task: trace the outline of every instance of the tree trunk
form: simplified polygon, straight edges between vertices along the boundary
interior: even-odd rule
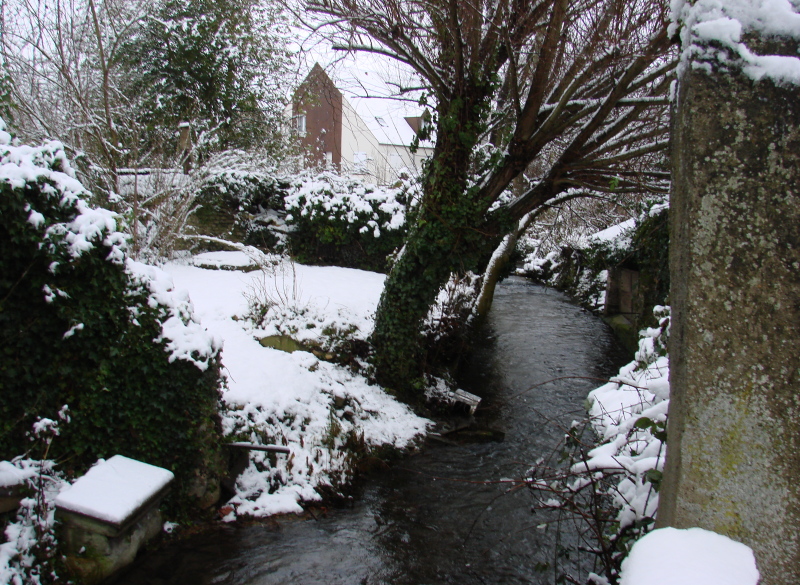
[[[496,286],[500,280],[500,276],[504,271],[517,244],[519,238],[523,231],[517,230],[506,235],[494,252],[487,266],[482,279],[481,288],[472,313],[474,318],[478,321],[485,319],[491,307]]]
[[[495,250],[485,269],[480,292],[473,308],[474,319],[480,320],[485,318],[492,305],[494,292],[500,279],[500,275],[504,272],[520,238],[540,215],[548,209],[565,202],[583,195],[579,192],[571,192],[564,195],[559,195],[540,205],[523,216],[519,221],[515,230],[508,233],[503,239]]]
[[[472,151],[481,133],[481,119],[475,113],[486,98],[478,91],[474,96],[458,98],[440,106],[436,150],[423,179],[423,195],[402,254],[388,276],[377,311],[372,341],[375,351],[376,378],[381,385],[403,392],[411,391],[424,369],[424,354],[420,339],[421,325],[442,286],[446,283],[451,273],[474,269],[497,239],[474,228],[483,224],[487,205],[476,197],[479,189],[466,184]]]
[[[421,325],[442,286],[447,282],[451,271],[448,250],[441,247],[435,236],[437,231],[425,225],[417,229],[407,240],[403,252],[387,278],[377,311],[374,334],[372,340],[376,352],[375,356],[376,378],[381,385],[396,391],[407,392],[412,389],[415,380],[421,376],[424,354],[420,333]]]

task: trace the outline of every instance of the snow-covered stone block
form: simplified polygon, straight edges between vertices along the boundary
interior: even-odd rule
[[[652,531],[637,541],[622,565],[620,585],[758,585],[759,574],[752,549],[723,535],[699,528],[677,529],[668,527]]]
[[[62,540],[70,569],[85,583],[97,583],[133,561],[140,547],[161,531],[162,521],[158,506],[168,491],[174,476],[170,471],[122,456],[117,455],[105,461],[101,460],[71,486],[59,494],[55,501],[57,518],[63,525]]]
[[[479,396],[472,394],[461,389],[458,389],[453,392],[453,395],[455,402],[466,405],[469,410],[470,415],[473,415],[481,400]]]
[[[8,512],[17,508],[24,494],[27,478],[31,474],[27,474],[22,470],[7,461],[0,461],[0,513]]]

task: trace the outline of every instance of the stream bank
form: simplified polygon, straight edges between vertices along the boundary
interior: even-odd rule
[[[484,397],[476,418],[480,426],[504,433],[503,442],[451,434],[452,444],[431,441],[422,452],[394,464],[387,470],[371,472],[349,507],[334,509],[313,519],[281,517],[255,524],[224,525],[146,553],[112,583],[119,585],[196,583],[201,584],[375,584],[417,585],[424,584],[547,583],[553,581],[553,556],[561,546],[572,546],[568,534],[558,535],[553,517],[531,513],[532,496],[508,480],[523,477],[531,463],[552,453],[563,435],[563,426],[582,416],[585,395],[603,379],[615,374],[627,356],[608,327],[598,318],[582,310],[562,294],[512,276],[498,287],[493,307],[472,359],[460,374],[463,389]]]

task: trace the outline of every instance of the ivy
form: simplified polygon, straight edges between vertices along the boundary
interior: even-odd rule
[[[80,474],[98,459],[120,454],[170,469],[177,475],[171,503],[172,511],[187,510],[201,490],[195,478],[206,477],[212,485],[221,470],[218,406],[220,381],[218,355],[212,354],[204,371],[191,361],[171,358],[161,327],[172,310],[154,300],[146,280],[130,275],[122,250],[122,235],[113,230],[113,213],[89,209],[77,194],[64,191],[67,176],[54,174],[59,164],[51,164],[35,179],[28,177],[22,186],[7,179],[0,182],[0,458],[10,459],[32,448],[26,432],[41,413],[53,413],[68,403],[72,419],[49,451],[67,473]],[[106,218],[84,233],[72,229],[86,217]],[[56,151],[55,163],[59,163],[64,151]]]
[[[603,309],[599,302],[606,287],[604,272],[617,268],[628,268],[639,272],[638,291],[640,306],[638,312],[649,319],[654,306],[666,304],[669,292],[669,211],[666,206],[655,207],[656,212],[645,212],[638,218],[628,241],[621,246],[616,242],[597,242],[581,249],[565,247],[555,256],[550,257],[535,268],[531,276],[536,280],[550,285],[573,296],[586,308],[595,311]],[[640,323],[637,328],[646,324]]]

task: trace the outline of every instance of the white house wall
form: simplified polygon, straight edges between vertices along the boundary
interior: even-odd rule
[[[381,162],[384,158],[380,145],[377,140],[367,126],[345,98],[343,102],[342,123],[342,153],[341,172],[347,174],[366,174],[372,177],[376,182],[380,182],[378,175],[378,169],[384,166]],[[356,152],[363,152],[367,154],[366,173],[361,173],[355,168],[354,157]]]
[[[424,160],[431,157],[433,153],[433,148],[427,147],[422,147],[418,148],[416,153],[412,154],[409,147],[400,145],[381,144],[382,152],[382,169],[380,169],[383,184],[388,184],[397,180],[400,172],[404,168],[409,170],[414,174],[418,174],[422,169],[422,165]],[[395,159],[394,155],[400,158],[400,165],[394,164]]]
[[[358,114],[345,97],[343,101],[342,128],[342,173],[368,176],[378,184],[388,184],[396,181],[402,168],[406,168],[413,172],[420,172],[423,160],[432,154],[432,148],[419,148],[416,154],[412,154],[409,147],[401,145],[381,144],[359,114]],[[367,153],[366,173],[360,173],[355,164],[354,157],[357,152],[363,152]]]

